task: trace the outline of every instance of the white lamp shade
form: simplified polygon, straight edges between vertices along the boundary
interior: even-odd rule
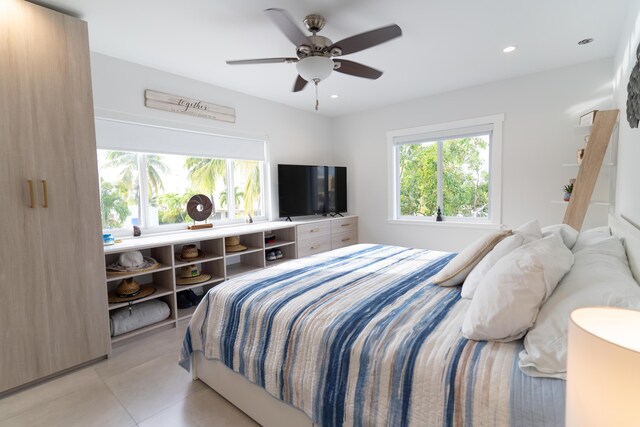
[[[640,425],[640,312],[636,311],[609,307],[578,308],[570,316],[568,335],[566,415],[566,427],[636,426]]]
[[[322,81],[330,75],[334,67],[334,63],[333,60],[327,57],[319,56],[309,56],[298,61],[296,65],[298,73],[301,77],[309,82],[316,80]]]

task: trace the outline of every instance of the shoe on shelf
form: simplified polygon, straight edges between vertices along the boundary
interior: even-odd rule
[[[273,251],[268,251],[266,254],[266,260],[268,261],[272,261],[276,260],[277,256],[275,251],[271,250]]]
[[[179,309],[183,309],[191,307],[194,305],[191,301],[185,294],[184,292],[179,292],[177,295],[177,305]]]
[[[275,250],[275,255],[277,259],[280,259],[284,257],[283,253],[280,249],[276,249],[278,250]]]
[[[190,289],[181,293],[187,294],[186,295],[187,299],[195,306],[197,306],[200,302],[202,300],[202,296],[199,296],[194,292]]]

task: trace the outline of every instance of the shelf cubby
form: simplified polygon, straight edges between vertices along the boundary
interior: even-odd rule
[[[137,300],[132,301],[132,304],[137,304],[152,299],[159,298],[164,296],[173,294],[173,271],[170,269],[164,268],[166,269],[143,273],[133,277],[142,286],[147,285],[156,288],[155,292],[148,296]],[[126,276],[107,281],[108,292],[114,291],[117,288],[121,281],[130,276]],[[109,304],[109,311],[122,307],[128,306],[130,302],[122,302]]]
[[[295,242],[286,242],[284,243],[271,245],[267,245],[267,247],[265,250],[265,259],[266,267],[268,268],[282,263],[296,258],[296,253]],[[272,261],[266,260],[266,252],[271,249],[279,249],[283,252],[283,257]]]
[[[189,242],[174,245],[175,257],[175,266],[178,267],[195,263],[199,264],[224,259],[224,241],[221,237],[217,239],[212,239]],[[199,259],[195,261],[181,261],[177,258],[180,254],[183,246],[188,244],[195,244],[205,255],[204,259]]]

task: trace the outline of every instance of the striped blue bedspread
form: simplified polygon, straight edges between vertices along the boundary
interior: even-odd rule
[[[390,246],[361,244],[306,258],[292,261],[231,280],[212,289],[194,313],[185,337],[180,364],[188,369],[191,352],[202,351],[207,359],[217,359],[263,388],[271,395],[300,409],[320,426],[553,426],[564,424],[564,380],[526,377],[518,368],[518,354],[522,347],[521,341],[506,343],[468,341],[461,336],[460,327],[469,301],[460,299],[460,287],[444,288],[431,284],[429,279],[454,256],[448,253]]]

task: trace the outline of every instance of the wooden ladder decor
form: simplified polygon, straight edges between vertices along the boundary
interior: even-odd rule
[[[608,145],[620,110],[614,109],[615,110],[598,111],[595,118],[589,138],[588,144],[576,178],[570,200],[566,210],[563,222],[580,231],[587,211]]]

